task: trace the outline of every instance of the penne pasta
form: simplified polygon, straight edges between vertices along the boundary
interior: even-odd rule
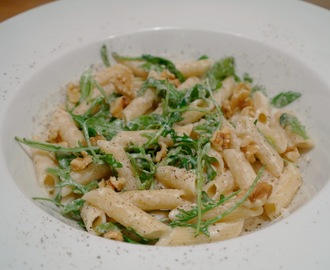
[[[149,190],[131,191],[127,191],[120,194],[121,198],[125,200],[130,202],[142,210],[146,211],[159,210],[171,210],[188,202],[181,198],[185,195],[184,191],[176,189],[161,189],[159,190]]]
[[[85,225],[87,231],[90,233],[97,235],[96,227],[101,224],[106,222],[106,216],[104,212],[88,203],[84,203],[83,207],[81,209],[81,216]]]
[[[273,219],[279,216],[283,210],[288,206],[301,184],[302,177],[300,172],[296,166],[289,164],[285,169],[283,173],[280,177],[278,183],[275,185],[274,190],[271,195],[267,202],[266,202],[264,207],[265,211],[269,218]]]
[[[154,238],[159,238],[169,230],[168,226],[160,222],[128,201],[123,199],[119,194],[110,189],[106,188],[102,188],[100,189],[94,190],[81,197],[85,200],[96,207],[104,211],[107,215],[126,227],[132,228],[143,237]]]
[[[118,168],[117,170],[119,177],[125,178],[126,182],[125,189],[128,190],[132,190],[137,189],[138,185],[138,182],[134,175],[131,163],[123,147],[120,145],[113,143],[110,141],[101,141],[101,140],[97,142],[100,149],[102,151],[105,153],[113,155],[115,159],[120,160],[123,166],[122,168]]]
[[[161,246],[177,246],[192,245],[204,243],[209,243],[217,241],[229,239],[235,237],[239,235],[243,227],[244,221],[242,220],[236,220],[238,221],[230,222],[217,223],[210,226],[209,231],[210,237],[203,234],[196,236],[194,228],[184,227],[177,227],[170,230],[167,234],[160,238],[156,245]]]
[[[87,232],[111,240],[162,246],[192,245],[219,241],[239,236],[262,220],[276,220],[288,208],[302,182],[302,175],[298,165],[304,150],[312,148],[313,142],[293,112],[282,109],[272,110],[275,99],[277,109],[291,100],[284,92],[270,100],[245,77],[241,78],[236,74],[234,58],[228,57],[216,61],[204,56],[196,60],[174,63],[166,58],[145,54],[137,57],[123,56],[113,53],[111,62],[104,53],[104,44],[101,55],[105,65],[94,65],[81,75],[80,80],[67,84],[67,101],[53,113],[51,122],[46,124],[42,134],[49,134],[45,141],[16,138],[18,142],[35,148],[31,154],[38,183],[66,217],[83,223]]]
[[[189,197],[195,196],[195,179],[196,177],[194,173],[187,171],[184,169],[177,168],[172,166],[159,166],[157,169],[155,176],[157,180],[165,186],[169,188],[175,188],[180,189],[184,191],[186,196]]]

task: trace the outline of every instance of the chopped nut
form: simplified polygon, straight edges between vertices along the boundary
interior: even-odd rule
[[[249,197],[249,198],[251,202],[255,202],[259,200],[268,199],[272,192],[272,185],[269,184],[265,182],[260,182],[256,185],[255,189]]]
[[[103,236],[105,238],[114,240],[119,241],[123,241],[124,239],[122,233],[119,231],[110,231],[106,232]]]
[[[102,72],[98,73],[96,76],[96,81],[102,85],[111,83],[114,85],[115,89],[116,92],[125,96],[131,99],[135,98],[136,94],[136,93],[133,89],[133,76],[134,78],[132,71],[127,67],[121,64],[116,64],[112,66],[107,68]]]
[[[211,139],[212,146],[217,150],[221,150],[230,148],[231,146],[231,140],[232,138],[230,129],[226,126],[224,126],[219,130],[214,132]]]
[[[106,138],[104,136],[100,135],[96,135],[95,137],[91,137],[90,140],[91,145],[93,146],[97,146],[97,141],[100,140],[106,140]]]
[[[72,170],[74,171],[78,171],[82,170],[88,166],[89,164],[93,162],[93,157],[89,155],[85,152],[82,152],[83,157],[81,158],[79,157],[72,160],[70,164]]]
[[[74,104],[79,102],[81,96],[79,86],[71,82],[67,86],[67,96],[69,101]]]
[[[117,177],[111,176],[106,182],[106,186],[110,186],[109,185],[116,189],[117,191],[121,191],[124,187],[126,185],[126,181],[125,178],[121,177],[115,178]]]

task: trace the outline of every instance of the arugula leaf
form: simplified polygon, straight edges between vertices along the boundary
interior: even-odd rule
[[[300,122],[296,116],[287,113],[283,113],[280,117],[279,120],[280,124],[283,128],[287,128],[288,127],[293,134],[296,134],[304,139],[308,139],[309,138],[307,135],[305,128]]]
[[[124,123],[124,121],[120,119],[116,119],[112,121],[110,121],[107,117],[101,116],[97,117],[92,117],[87,119],[85,124],[87,129],[88,129],[89,134],[90,134],[95,136],[96,134],[104,136],[107,140],[111,140],[115,135],[122,131],[126,130]]]
[[[105,222],[95,227],[95,231],[98,235],[102,235],[110,231],[118,231],[122,233],[125,242],[131,243],[134,244],[143,244],[147,245],[149,244],[153,244],[159,239],[148,239],[144,237],[143,237],[139,234],[133,229],[129,227],[125,228],[125,227],[118,223],[109,222]]]
[[[243,76],[243,81],[251,83],[253,83],[253,79],[248,73],[244,73]]]
[[[33,200],[38,200],[47,201],[53,203],[58,207],[60,208],[60,211],[62,215],[69,217],[75,220],[80,224],[82,221],[82,219],[80,215],[80,209],[83,205],[85,201],[84,200],[80,198],[72,201],[67,204],[68,205],[64,205],[60,202],[61,198],[61,196],[59,192],[58,195],[53,199],[41,197],[34,197]]]
[[[150,77],[144,82],[139,91],[138,95],[143,95],[146,89],[151,88],[157,89],[156,90],[157,97],[158,96],[162,98],[166,98],[167,93],[168,95],[168,105],[173,108],[177,108],[181,103],[184,96],[184,92],[180,91],[179,91],[171,84],[167,82],[169,81],[163,80],[158,80],[154,78]]]
[[[157,114],[152,114],[148,115],[143,115],[136,118],[128,122],[126,125],[127,128],[132,131],[142,130],[155,129],[159,129],[164,121],[163,117],[161,115]]]
[[[80,213],[79,211],[80,209],[83,205],[85,201],[85,200],[82,199],[81,198],[74,200],[70,202],[64,206],[62,207],[61,211],[63,215],[67,215],[71,213],[73,213],[77,216],[80,217]]]
[[[217,173],[216,172],[212,165],[213,164],[218,162],[218,160],[214,157],[208,156],[210,155],[205,154],[203,160],[206,173],[207,177],[206,178],[206,183],[207,183],[213,180],[215,177]],[[204,147],[206,147],[205,145]]]
[[[200,84],[196,84],[191,88],[187,90],[181,102],[180,107],[189,105],[189,104],[198,99],[205,99],[209,98],[209,93],[207,89],[204,85]]]
[[[197,60],[205,60],[210,58],[206,55],[204,55],[200,56]]]
[[[107,102],[109,104],[110,104],[110,100],[102,86],[94,79],[92,73],[92,69],[90,68],[81,75],[79,84],[81,96],[78,104],[83,103],[81,102],[86,101],[87,103],[91,101],[91,98],[94,88],[97,88],[103,96]]]
[[[121,231],[120,229],[115,223],[111,222],[105,222],[100,224],[95,227],[95,231],[98,235],[102,235],[109,231]]]
[[[205,78],[209,81],[212,91],[213,91],[220,88],[222,84],[222,81],[228,77],[232,76],[238,81],[240,80],[238,76],[236,75],[235,66],[235,61],[233,57],[228,57],[220,60],[214,63],[214,64],[211,68],[207,73]]]
[[[150,244],[154,244],[159,239],[149,239],[142,236],[138,233],[132,228],[131,227],[127,227],[126,230],[132,233],[137,239],[136,241],[130,238],[125,235],[124,236],[124,240],[127,242],[135,244],[146,244],[144,245]]]
[[[55,153],[55,157],[58,163],[60,168],[63,169],[68,169],[69,171],[70,167],[71,161],[77,157],[77,156],[70,153],[63,153],[57,152],[59,153]]]
[[[89,69],[83,73],[80,78],[79,84],[81,96],[79,102],[80,103],[89,98],[90,98],[91,94],[92,94],[93,86],[92,70],[90,69]]]
[[[122,163],[117,161],[113,156],[112,154],[103,154],[101,157],[102,160],[112,168],[114,169],[118,168],[122,168],[123,167]]]
[[[88,147],[78,147],[72,148],[66,147],[56,144],[49,143],[26,139],[27,138],[20,138],[16,136],[15,140],[23,144],[30,146],[30,147],[51,152],[64,153],[75,153],[84,151],[97,150],[100,148],[96,146]]]
[[[282,108],[286,106],[291,103],[297,99],[301,96],[301,93],[290,91],[286,91],[288,92],[282,92],[277,95],[271,99],[271,105],[272,105],[277,108]]]
[[[61,188],[65,186],[69,186],[73,188],[73,193],[83,195],[92,190],[98,187],[97,182],[93,181],[86,185],[82,185],[78,183],[72,178],[70,174],[70,170],[57,168],[48,168],[46,171],[51,174],[59,177],[61,181],[55,186]]]
[[[140,179],[140,184],[139,189],[149,189],[153,186],[154,180],[154,176],[156,172],[156,166],[153,161],[150,155],[151,154],[147,154],[145,148],[133,145],[127,147],[126,151],[131,162],[134,171],[136,176]]]
[[[173,74],[181,81],[179,82],[183,82],[185,79],[181,72],[180,72],[170,60],[161,57],[153,56],[148,54],[144,54],[140,57],[144,60],[149,63],[163,67],[167,69]]]
[[[104,43],[101,47],[101,51],[100,52],[102,60],[105,66],[108,67],[110,66],[110,62],[108,56],[107,48],[105,44]]]
[[[175,227],[179,227],[177,226],[184,227],[192,227],[196,228],[196,225],[190,222],[198,216],[198,208],[199,207],[195,206],[188,210],[178,209],[180,213],[176,215],[177,219],[170,222],[170,226]],[[206,192],[202,191],[201,195],[203,208],[201,210],[202,215],[219,206],[230,200],[241,192],[241,190],[239,190],[232,193],[227,196],[221,195],[218,201],[216,201],[212,199],[208,196]]]
[[[198,224],[191,223],[192,220],[200,215],[202,215],[215,208],[223,204],[237,195],[243,191],[239,190],[232,193],[227,196],[221,195],[218,202],[214,201],[210,198],[205,193],[201,193],[202,197],[203,208],[196,206],[191,209],[192,210],[187,211],[180,209],[180,214],[176,215],[177,220],[171,221],[170,226],[174,227],[178,226],[187,227],[191,227],[196,228],[196,234],[203,233],[209,237],[208,227],[213,224],[219,221],[227,216],[244,203],[254,190],[264,170],[265,166],[262,166],[257,175],[255,179],[251,185],[241,198],[230,208],[219,215],[213,218],[204,221],[200,219]]]
[[[172,137],[174,144],[174,145],[170,147],[167,155],[164,161],[163,162],[167,165],[169,165],[174,166],[179,168],[183,168],[189,171],[195,169],[197,166],[197,162],[196,158],[197,152],[197,142],[188,136],[184,134],[183,136],[177,136],[175,133]]]

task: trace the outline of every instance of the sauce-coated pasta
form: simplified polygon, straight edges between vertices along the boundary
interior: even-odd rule
[[[273,220],[278,218],[291,201],[303,181],[298,166],[301,148],[311,148],[314,144],[293,112],[281,108],[301,96],[292,92],[284,93],[270,100],[246,75],[242,80],[236,73],[234,59],[230,57],[217,61],[205,56],[200,59],[175,64],[168,59],[147,55],[136,57],[125,57],[114,53],[110,64],[85,71],[79,81],[69,83],[67,87],[67,101],[54,112],[53,119],[49,124],[48,137],[40,141],[16,138],[20,142],[35,148],[33,159],[38,181],[65,216],[77,220],[90,233],[114,240],[135,243],[161,245],[186,245],[212,242],[237,237],[243,232],[245,222],[254,218]]]

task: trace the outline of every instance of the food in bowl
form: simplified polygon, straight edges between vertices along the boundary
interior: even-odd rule
[[[300,94],[292,91],[282,92],[272,98],[268,98],[264,88],[253,84],[253,80],[248,74],[238,75],[235,69],[235,59],[231,57],[215,60],[203,55],[198,59],[176,64],[166,58],[145,54],[136,57],[125,56],[113,53],[110,61],[106,47],[102,46],[101,52],[103,64],[85,71],[77,82],[68,82],[66,100],[54,113],[51,122],[47,124],[47,135],[30,139],[16,138],[18,142],[31,146],[37,180],[50,197],[34,199],[51,201],[59,207],[62,214],[76,221],[90,233],[114,240],[153,245],[188,245],[218,241],[240,236],[251,219],[275,220],[290,203],[302,182],[302,176],[298,166],[301,151],[312,148],[314,144],[293,111],[286,110],[285,106],[299,98]]]

